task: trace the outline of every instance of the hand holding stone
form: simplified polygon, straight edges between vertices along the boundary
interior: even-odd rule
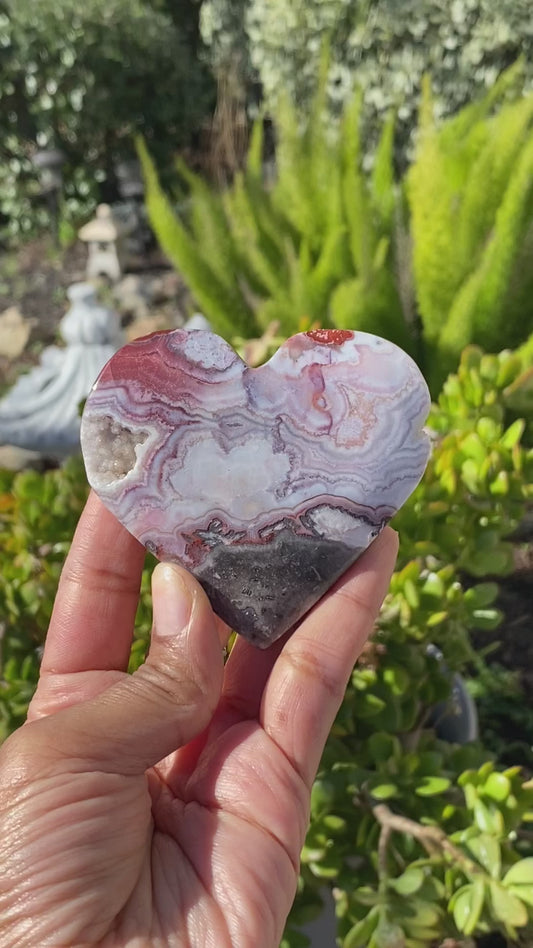
[[[299,857],[307,826],[311,783],[348,680],[387,588],[397,549],[396,536],[388,527],[290,636],[261,652],[239,637],[225,667],[221,647],[229,631],[214,616],[204,592],[190,574],[176,565],[157,565],[153,581],[154,624],[148,661],[132,675],[126,674],[145,550],[92,495],[84,513],[64,568],[42,663],[40,680],[27,723],[0,749],[0,948],[54,948],[65,946],[157,945],[161,948],[277,948],[296,888]]]

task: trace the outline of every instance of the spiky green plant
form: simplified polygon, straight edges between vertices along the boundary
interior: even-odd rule
[[[435,390],[455,364],[463,346],[474,342],[491,351],[518,344],[531,329],[533,314],[531,296],[533,289],[533,268],[530,263],[533,246],[533,95],[501,103],[512,87],[521,64],[506,72],[485,99],[468,107],[440,127],[435,123],[429,80],[425,84],[421,108],[417,153],[407,176],[417,308],[426,345],[426,368]]]
[[[354,327],[384,334],[412,352],[414,345],[405,323],[396,277],[394,233],[397,199],[393,176],[393,118],[385,124],[372,174],[363,172],[360,133],[360,96],[356,96],[345,113],[337,134],[332,134],[324,123],[323,82],[319,85],[313,108],[304,129],[299,126],[296,110],[287,100],[281,107],[278,117],[277,179],[269,188],[263,181],[263,126],[260,119],[254,124],[246,166],[226,191],[217,194],[201,178],[180,165],[179,170],[190,190],[191,201],[183,214],[177,214],[169,197],[162,192],[153,163],[142,140],[138,144],[147,187],[147,203],[152,225],[163,249],[188,282],[195,298],[216,331],[226,336],[253,337],[265,331],[272,322],[278,322],[281,335],[289,335],[316,323],[326,327]]]
[[[488,94],[439,126],[435,120],[429,79],[423,92],[417,153],[401,187],[395,181],[393,169],[394,119],[385,122],[372,169],[365,170],[360,137],[361,97],[357,93],[346,108],[336,130],[324,124],[324,79],[320,79],[314,105],[303,128],[293,105],[286,100],[278,112],[277,180],[269,187],[263,180],[263,130],[261,120],[254,125],[246,167],[227,190],[220,194],[181,164],[180,171],[191,192],[186,212],[179,215],[159,184],[156,170],[142,141],[138,143],[147,185],[147,201],[152,225],[164,250],[183,275],[214,330],[229,339],[260,337],[274,322],[281,337],[306,329],[313,324],[375,332],[399,344],[417,360],[436,396],[448,372],[456,369],[463,346],[474,343],[492,351],[519,344],[533,328],[533,95],[516,97],[520,63],[505,72]]]

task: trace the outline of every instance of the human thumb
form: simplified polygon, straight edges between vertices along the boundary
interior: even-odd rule
[[[175,564],[158,564],[152,577],[153,623],[150,651],[145,662],[133,675],[127,675],[95,698],[75,705],[47,718],[34,722],[31,727],[53,730],[54,746],[62,758],[75,758],[82,770],[89,763],[91,769],[124,774],[140,774],[200,733],[209,723],[220,696],[223,672],[223,660],[216,620],[204,591],[191,575]]]

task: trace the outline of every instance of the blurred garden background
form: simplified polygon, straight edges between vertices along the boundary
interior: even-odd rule
[[[401,539],[398,566],[374,636],[352,677],[315,784],[299,889],[284,938],[284,948],[307,945],[306,925],[332,896],[340,948],[502,948],[507,945],[533,946],[533,147],[533,9],[530,0],[84,0],[0,0],[0,741],[23,722],[35,682],[59,573],[88,489],[78,450],[48,449],[31,437],[2,436],[34,383],[45,401],[58,380],[62,355],[74,341],[62,318],[80,303],[68,287],[91,279],[100,313],[116,314],[107,345],[203,317],[254,366],[266,360],[288,335],[318,327],[357,329],[380,334],[402,346],[417,361],[431,388],[433,453],[425,478],[393,523]],[[149,640],[151,558],[147,558],[130,668],[142,662]]]

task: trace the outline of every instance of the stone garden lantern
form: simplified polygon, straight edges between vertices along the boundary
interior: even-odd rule
[[[113,282],[119,282],[125,267],[126,257],[126,248],[125,243],[132,226],[115,218],[109,205],[101,204],[97,209],[95,218],[82,227],[79,233],[79,238],[88,246],[87,277],[88,281],[100,277],[107,277]]]

